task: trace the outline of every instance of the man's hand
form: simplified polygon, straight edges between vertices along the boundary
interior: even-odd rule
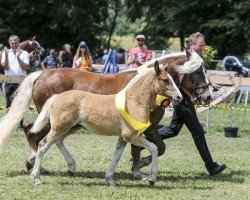
[[[214,91],[218,91],[221,87],[221,86],[213,82],[214,83],[211,83],[212,88],[213,86]]]
[[[19,47],[16,51],[15,55],[17,56],[15,57],[19,57],[21,53],[21,49]]]

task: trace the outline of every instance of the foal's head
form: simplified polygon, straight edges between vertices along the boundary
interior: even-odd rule
[[[154,67],[157,78],[155,84],[155,89],[157,93],[157,94],[165,96],[171,98],[174,104],[180,103],[182,99],[182,96],[180,92],[172,78],[165,70],[160,68],[159,65],[158,61],[156,61]]]

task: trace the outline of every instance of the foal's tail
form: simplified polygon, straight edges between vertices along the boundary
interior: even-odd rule
[[[32,96],[33,86],[38,77],[44,72],[40,71],[39,72],[35,72],[26,77],[17,90],[15,94],[16,95],[7,114],[2,118],[0,120],[0,154],[3,153],[4,147],[7,142],[17,128],[20,122],[23,118],[25,112],[29,107]]]
[[[42,109],[34,123],[30,131],[32,133],[36,133],[40,131],[45,127],[48,122],[50,117],[50,113],[51,107],[55,99],[55,97],[58,95],[54,95],[48,99],[44,105]]]

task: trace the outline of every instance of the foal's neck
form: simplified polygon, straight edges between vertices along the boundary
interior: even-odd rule
[[[138,120],[143,121],[147,121],[151,110],[154,107],[155,103],[156,96],[157,94],[155,90],[154,91],[155,77],[153,76],[148,76],[140,80],[133,86],[127,92],[127,109],[129,114]]]

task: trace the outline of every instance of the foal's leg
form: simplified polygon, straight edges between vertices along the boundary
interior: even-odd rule
[[[119,137],[115,150],[115,152],[114,152],[112,161],[107,172],[106,171],[105,180],[106,184],[110,185],[111,186],[115,186],[116,184],[114,180],[113,179],[113,175],[118,162],[119,162],[119,158],[120,159],[125,147],[127,143],[124,141],[122,137]]]
[[[66,148],[63,142],[63,141],[65,137],[64,138],[60,138],[60,139],[56,141],[56,144],[59,149],[61,153],[64,157],[68,166],[68,171],[69,175],[72,175],[70,176],[74,175],[76,169],[75,165],[75,161],[71,154],[69,152]]]
[[[152,161],[151,174],[149,178],[147,178],[150,182],[150,184],[154,184],[156,182],[158,171],[158,162],[157,160],[158,150],[156,145],[150,142],[142,136],[132,135],[129,142],[135,145],[140,146],[150,151],[152,157]]]
[[[39,142],[38,150],[37,153],[35,161],[35,164],[32,171],[31,175],[30,175],[33,180],[35,181],[35,185],[39,185],[43,183],[41,182],[40,178],[40,174],[41,166],[44,155],[50,147],[55,141],[57,139],[47,139],[47,137],[44,138],[44,139]],[[52,132],[51,130],[50,134]]]

